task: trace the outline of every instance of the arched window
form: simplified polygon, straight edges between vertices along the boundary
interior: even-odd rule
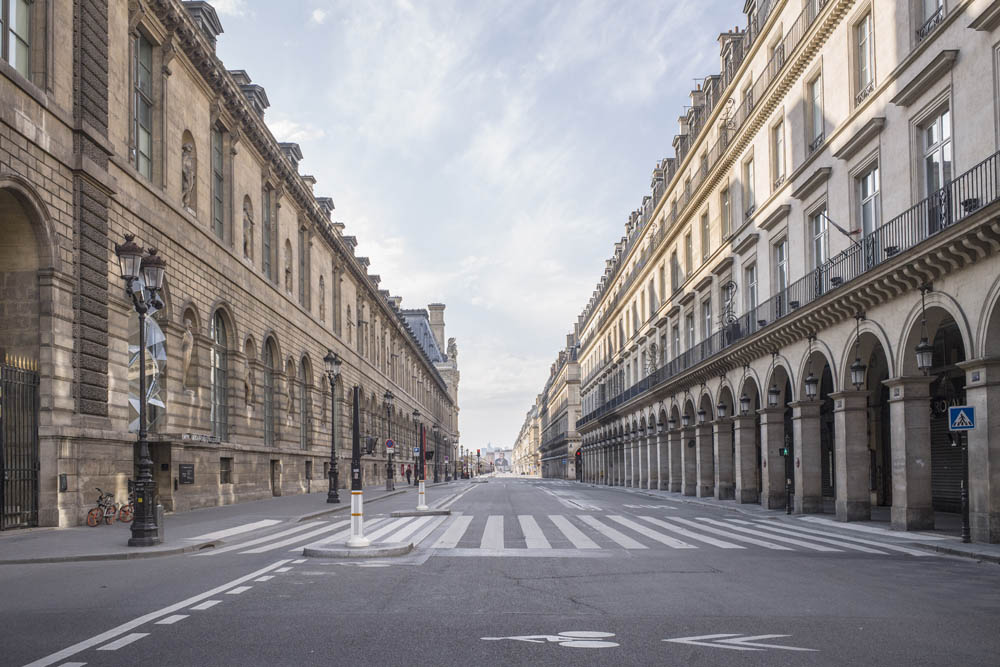
[[[216,311],[212,321],[212,337],[213,341],[212,352],[212,393],[211,416],[213,435],[222,440],[227,439],[227,428],[228,424],[227,415],[228,375],[227,350],[228,346],[226,326],[221,311]]]
[[[263,413],[264,431],[264,444],[272,447],[275,442],[275,420],[274,395],[275,379],[274,375],[277,356],[273,341],[268,339],[265,344],[263,353],[264,373],[264,409]]]
[[[311,402],[308,394],[307,379],[309,374],[307,361],[304,357],[300,362],[299,377],[299,405],[300,427],[300,447],[303,449],[308,449],[309,445],[311,426]]]

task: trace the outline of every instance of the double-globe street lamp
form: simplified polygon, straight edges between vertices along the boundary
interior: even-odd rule
[[[328,476],[329,486],[328,490],[327,503],[340,503],[338,488],[339,484],[338,458],[336,448],[336,382],[339,375],[342,362],[338,355],[329,349],[324,359],[326,373],[330,384],[331,402],[331,449]]]
[[[394,400],[394,396],[391,391],[387,390],[384,395],[384,403],[386,408],[387,420],[387,445],[392,439],[392,433],[391,429],[392,419],[392,413]],[[393,460],[394,446],[388,449],[387,465],[386,472],[386,491],[390,491],[394,490],[394,465]]]
[[[156,248],[150,248],[144,253],[141,247],[134,242],[134,235],[126,234],[124,244],[115,244],[115,250],[119,263],[121,277],[125,283],[125,290],[139,317],[139,377],[138,410],[139,414],[138,433],[139,454],[137,479],[135,483],[135,512],[128,546],[152,546],[160,543],[155,506],[155,482],[152,476],[152,465],[146,431],[146,316],[151,308],[160,309],[164,306],[158,292],[162,289],[166,263],[157,253]]]

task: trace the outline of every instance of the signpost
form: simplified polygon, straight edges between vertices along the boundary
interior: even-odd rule
[[[392,439],[388,439],[385,444],[388,453],[389,451],[390,453],[394,451],[394,443]]]
[[[975,409],[973,405],[949,406],[948,413],[949,432],[955,433],[953,442],[961,448],[962,460],[961,504],[962,520],[962,543],[967,543],[971,542],[969,515],[968,490],[968,441],[967,436],[963,437],[963,432],[974,430],[976,426]]]

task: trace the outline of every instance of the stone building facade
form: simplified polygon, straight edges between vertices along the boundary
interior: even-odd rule
[[[267,93],[242,70],[227,70],[214,51],[222,26],[209,3],[174,0],[1,0],[18,38],[0,60],[0,355],[3,359],[4,526],[80,524],[100,487],[125,501],[127,480],[133,476],[138,377],[138,321],[120,278],[113,246],[129,234],[167,259],[164,304],[147,325],[150,435],[159,498],[169,511],[326,489],[332,437],[336,440],[343,486],[347,482],[352,386],[361,387],[362,433],[380,444],[362,461],[366,484],[379,483],[388,474],[384,442],[391,426],[399,464],[413,463],[416,410],[421,423],[457,445],[457,361],[446,352],[432,360],[400,310],[400,300],[383,289],[343,224],[332,220],[333,200],[314,193],[315,178],[299,172],[300,146],[276,142],[264,122]],[[333,395],[322,360],[330,349],[344,361]],[[395,395],[394,409],[388,414],[382,398],[387,390]],[[443,317],[435,334],[444,342]]]
[[[938,0],[885,3],[860,0],[746,0],[746,25],[720,34],[720,68],[696,86],[673,141],[674,153],[653,169],[651,191],[632,215],[579,319],[583,414],[577,425],[584,442],[583,478],[591,482],[651,488],[784,509],[788,490],[796,512],[831,512],[842,522],[886,516],[897,530],[933,529],[937,512],[959,512],[963,444],[948,434],[948,406],[974,405],[978,424],[968,435],[968,483],[973,540],[1000,542],[1000,236],[998,104],[1000,2],[993,0]]]
[[[539,420],[540,434],[539,455],[541,466],[540,474],[544,478],[577,479],[575,454],[581,443],[575,424],[580,416],[580,369],[578,359],[578,343],[574,334],[568,334],[565,348],[560,353],[550,369],[550,376],[539,396]]]
[[[512,450],[512,469],[516,474],[535,475],[539,474],[541,469],[540,440],[540,421],[539,410],[537,406],[540,397],[536,397],[536,403],[528,411]]]

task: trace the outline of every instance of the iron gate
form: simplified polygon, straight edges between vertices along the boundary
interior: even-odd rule
[[[0,530],[38,525],[38,508],[39,449],[38,442],[39,378],[35,362],[24,359],[8,357],[0,366],[0,497],[2,501],[2,514],[0,518]]]

